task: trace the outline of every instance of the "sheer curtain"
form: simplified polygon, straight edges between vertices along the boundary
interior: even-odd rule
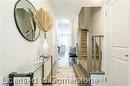
[[[66,51],[70,49],[69,48],[71,44],[71,23],[68,21],[58,21],[57,24],[57,45],[60,46],[65,46],[65,49]]]

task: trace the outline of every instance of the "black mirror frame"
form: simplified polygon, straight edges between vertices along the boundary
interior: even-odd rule
[[[38,35],[35,39],[31,40],[27,39],[23,34],[20,29],[17,22],[16,15],[16,11],[15,11],[17,4],[22,0],[18,0],[15,4],[14,9],[14,18],[16,26],[18,29],[18,30],[22,36],[24,38],[28,41],[32,42],[38,39],[38,38],[40,34],[41,29],[40,31],[40,29],[36,27],[36,29],[39,29],[39,31]],[[25,1],[28,1],[29,5],[30,3],[36,12],[36,10],[34,6],[31,2],[27,0]],[[37,24],[36,23],[36,25],[37,25]]]

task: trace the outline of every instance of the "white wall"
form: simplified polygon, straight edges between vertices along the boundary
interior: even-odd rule
[[[104,9],[104,28],[104,46],[105,44],[104,53],[104,61],[103,65],[104,65],[103,69],[104,69],[108,77],[108,82],[107,86],[128,86],[128,58],[124,56],[128,54],[128,30],[129,26],[128,17],[129,17],[128,10],[128,4],[127,0],[111,0],[110,2],[105,4]]]
[[[2,39],[1,41],[2,37],[1,35],[0,36],[0,62],[1,64],[2,60],[2,48],[1,50],[2,44],[1,45],[2,41]],[[2,65],[0,64],[0,77],[2,76],[2,71],[1,73]],[[2,34],[2,33],[1,29],[0,30],[0,34],[1,34]],[[0,86],[1,84],[1,78],[0,80]],[[0,20],[0,24],[2,23]],[[1,4],[0,7],[1,9]],[[0,26],[0,27],[1,28],[1,24]],[[0,14],[0,16],[1,16],[1,15]]]
[[[103,57],[102,61],[103,63],[102,64],[102,68],[106,75],[107,79],[107,86],[112,86],[110,82],[111,82],[110,79],[110,73],[109,75],[110,71],[110,67],[109,69],[110,61],[110,30],[109,32],[110,28],[109,30],[110,26],[109,22],[110,24],[109,19],[110,19],[108,14],[107,16],[106,13],[108,11],[107,8],[109,6],[104,5],[102,9],[103,9],[103,14],[104,12],[103,18],[104,16],[103,20],[104,24],[103,22],[104,26],[103,24],[104,32],[104,38],[103,45],[104,43],[103,47],[104,47],[103,53]]]
[[[102,14],[102,8],[100,7],[92,7],[91,10],[91,25],[90,29],[92,29],[94,35],[102,35],[103,34],[103,30],[102,17],[103,19]]]
[[[108,3],[110,4],[105,4],[102,9],[99,7],[92,7],[91,10],[91,28],[93,32],[94,35],[104,35],[104,40],[103,47],[104,45],[103,56],[103,72],[104,70],[108,79],[108,81],[107,85],[110,86],[127,86],[128,80],[128,58],[127,58],[123,55],[127,55],[128,53],[128,5],[126,0],[112,0]],[[104,15],[104,20],[103,18]],[[104,28],[103,26],[104,24]]]
[[[87,7],[83,7],[81,8],[78,18],[79,16],[78,21],[79,21],[78,24],[79,25],[78,28],[83,29],[89,29],[91,25],[91,8]],[[75,22],[75,21],[74,20],[74,22]]]
[[[91,25],[92,23],[92,28],[94,32],[95,35],[101,34],[104,35],[104,40],[103,44],[104,48],[103,53],[103,72],[104,70],[108,79],[107,84],[107,86],[128,86],[128,67],[130,68],[128,65],[128,58],[124,56],[128,54],[128,31],[130,27],[129,24],[128,25],[130,19],[128,18],[130,17],[128,13],[128,0],[103,0],[106,1],[101,11],[100,8],[93,8],[93,10],[91,10],[91,15],[92,20]],[[123,48],[118,48],[121,47]],[[130,79],[130,74],[129,77]],[[129,53],[130,55],[130,52]]]
[[[87,7],[85,10],[85,26],[86,24],[85,29],[91,29],[91,19],[92,21],[91,16],[91,8]]]
[[[90,29],[91,27],[91,8],[89,7],[87,8],[82,8],[80,11],[80,15],[75,16],[74,20],[72,22],[72,26],[73,24],[72,29],[73,27],[72,32],[72,41],[71,39],[72,43],[71,45],[74,47],[75,47],[77,42],[78,42],[78,37],[77,39],[78,35],[78,32],[79,28],[82,29],[80,28],[85,29]],[[79,25],[80,22],[80,27]],[[79,17],[80,17],[80,18],[79,19]]]
[[[78,30],[78,16],[76,16],[74,20],[73,22],[72,20],[72,29],[71,33],[72,31],[71,38],[71,46],[74,47],[75,47],[77,42],[77,39],[78,35],[77,37],[78,32],[77,34]]]
[[[128,40],[129,40],[129,47],[128,47],[129,49],[128,54],[129,52],[128,56],[129,55],[128,59],[129,57],[128,62],[128,86],[130,86],[130,38]],[[130,9],[128,9],[129,15],[130,15]],[[128,23],[129,21],[130,23],[130,16],[129,16],[128,20],[129,19]],[[129,6],[130,4],[130,0],[128,0]],[[130,28],[129,30],[129,32],[130,32]],[[130,35],[129,33],[129,38],[130,36]],[[130,25],[128,26],[130,27]]]
[[[2,39],[0,39],[0,46],[2,50],[1,52],[0,50],[0,78],[4,77],[8,77],[8,75],[9,73],[17,71],[17,69],[23,65],[24,64],[26,65],[28,61],[32,60],[33,59],[37,58],[40,53],[41,43],[42,45],[41,41],[43,40],[43,35],[41,34],[39,38],[36,41],[32,42],[26,41],[21,35],[17,29],[14,20],[14,6],[16,2],[16,0],[1,0],[0,3],[0,8],[2,11],[0,12],[1,18],[1,26],[0,30]],[[47,0],[30,0],[34,5],[36,8],[37,9],[41,7],[43,7],[47,10],[49,10],[51,14],[54,14],[53,13],[49,4]],[[49,43],[52,43],[51,39],[53,38],[49,37],[50,42]],[[53,32],[51,31],[47,34],[52,34]],[[0,85],[3,86],[7,86],[5,85]],[[51,16],[55,17],[54,16],[54,15]],[[51,45],[53,44],[49,44]],[[54,20],[55,22],[55,19]]]

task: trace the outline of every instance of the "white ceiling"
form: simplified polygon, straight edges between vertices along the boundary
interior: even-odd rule
[[[49,0],[50,4],[55,15],[57,19],[66,19],[73,20],[76,16],[76,14],[77,16],[82,6],[87,6],[88,4],[89,2],[89,5],[91,1],[91,5],[93,1],[95,2],[93,3],[97,2],[96,3],[100,1],[98,0],[53,0]]]

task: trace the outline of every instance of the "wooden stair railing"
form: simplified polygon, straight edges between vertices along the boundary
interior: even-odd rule
[[[101,72],[102,56],[102,47],[103,35],[95,35],[93,36],[92,37],[92,72]]]

